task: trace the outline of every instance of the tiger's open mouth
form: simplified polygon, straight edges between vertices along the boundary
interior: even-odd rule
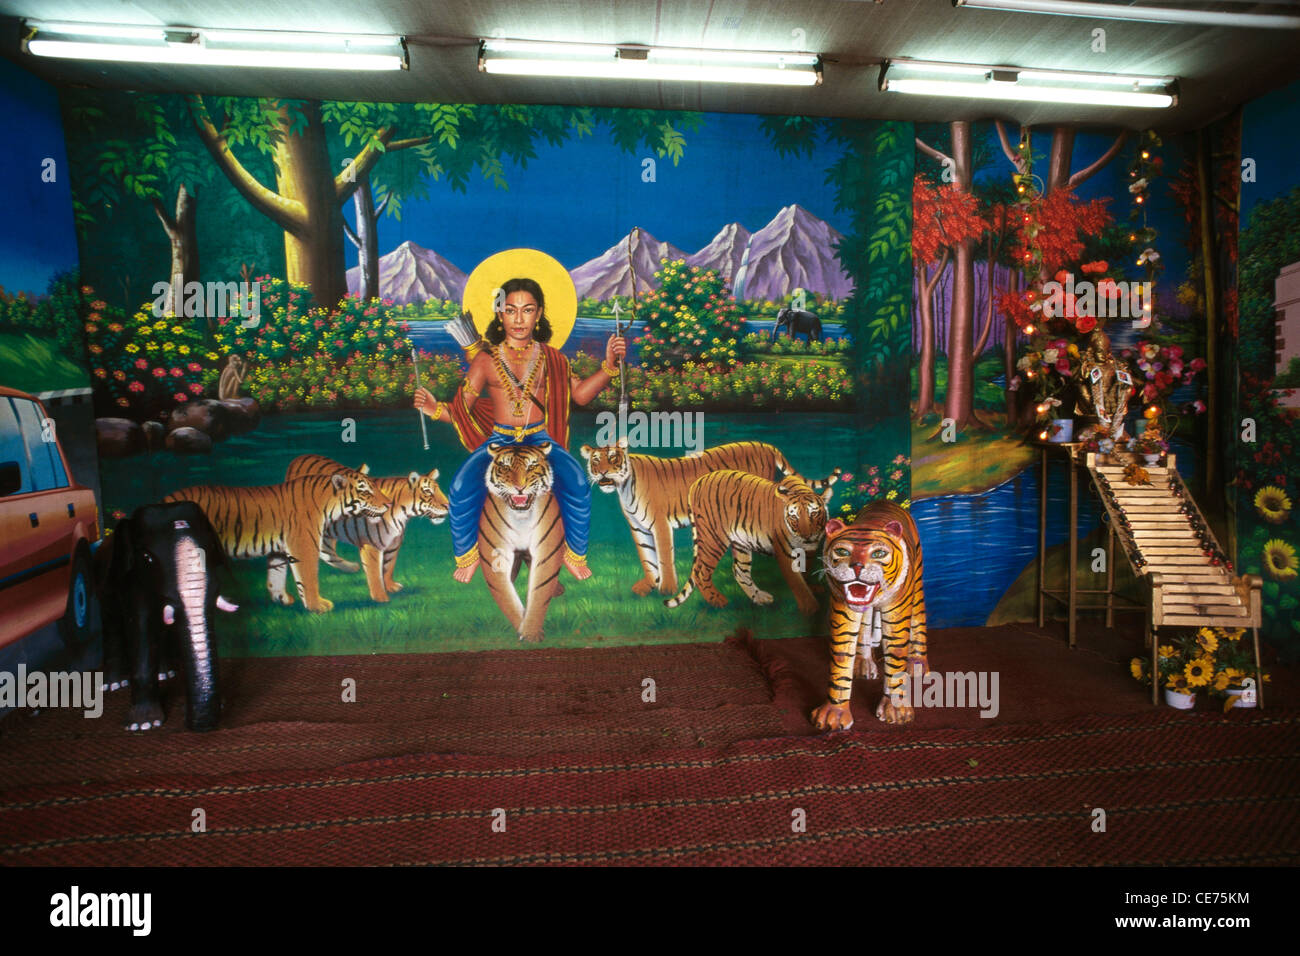
[[[874,582],[870,583],[858,580],[844,583],[846,602],[855,610],[864,610],[874,600],[880,589],[879,583]]]
[[[507,497],[513,510],[526,510],[531,504],[533,499],[533,495],[527,494],[512,494]]]
[[[448,515],[448,509],[444,508],[438,508],[429,512],[429,516],[431,524],[436,525],[443,523]]]
[[[596,484],[604,491],[608,493],[612,491],[617,487],[614,479],[607,477],[601,477],[596,480]]]

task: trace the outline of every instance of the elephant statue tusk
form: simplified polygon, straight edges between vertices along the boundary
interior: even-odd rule
[[[163,619],[165,624],[169,626],[173,625],[175,620],[174,615],[174,607],[169,604],[164,606],[163,611]]]
[[[224,597],[225,596],[218,595],[216,603],[217,608],[226,612],[233,612],[238,610],[238,605],[231,602]]]

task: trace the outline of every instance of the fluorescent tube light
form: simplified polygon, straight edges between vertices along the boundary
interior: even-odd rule
[[[23,49],[32,55],[58,58],[179,65],[350,70],[385,70],[408,69],[409,63],[404,38],[396,36],[375,36],[262,31],[216,30],[183,27],[103,25],[25,21],[24,28],[31,33],[23,42]]]
[[[1090,18],[1148,22],[1254,28],[1295,29],[1300,28],[1300,16],[1246,12],[1217,11],[1147,6],[1131,6],[1112,3],[1079,2],[1075,0],[952,0],[954,6],[961,7]]]
[[[888,60],[881,69],[879,84],[880,91],[976,99],[1154,108],[1169,107],[1177,102],[1175,78],[1082,73],[1073,71],[1019,70],[1014,68],[906,60]]]
[[[551,43],[538,41],[491,39],[480,43],[479,68],[482,72],[505,75],[746,83],[793,86],[808,86],[820,84],[822,77],[820,57],[814,54],[755,51],[725,51],[601,44]]]

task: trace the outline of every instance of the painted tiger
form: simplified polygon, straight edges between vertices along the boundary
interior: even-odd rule
[[[269,558],[268,589],[274,601],[286,606],[293,604],[293,596],[286,590],[287,570],[291,564],[300,596],[310,612],[328,612],[334,605],[319,593],[318,566],[324,527],[345,516],[362,515],[382,516],[391,501],[364,473],[348,469],[334,474],[303,476],[277,485],[253,487],[194,486],[171,493],[163,501],[194,501],[207,515],[229,558],[245,559],[264,556]]]
[[[679,458],[662,458],[628,452],[628,439],[622,438],[617,445],[596,447],[585,445],[580,449],[591,481],[606,493],[617,493],[645,574],[631,589],[638,595],[646,595],[657,587],[662,595],[676,594],[678,585],[674,554],[673,529],[689,524],[689,491],[694,482],[707,473],[722,470],[734,470],[768,478],[798,475],[777,447],[757,441],[736,442],[705,449],[700,454]],[[836,468],[827,480],[808,482],[816,492],[835,483],[841,470]]]
[[[812,711],[811,720],[819,729],[844,730],[853,725],[850,703],[853,676],[876,677],[869,636],[862,633],[864,620],[870,621],[872,610],[881,617],[885,676],[883,696],[875,712],[878,718],[889,723],[909,723],[915,714],[907,695],[906,669],[919,667],[921,675],[928,672],[922,553],[917,526],[908,511],[884,500],[867,505],[850,526],[836,519],[827,523],[823,560],[831,596],[831,671],[827,702]]]
[[[711,577],[729,545],[732,552],[734,578],[754,604],[771,604],[774,598],[754,585],[751,572],[753,551],[773,554],[804,615],[815,614],[819,605],[801,574],[803,556],[814,551],[827,523],[827,505],[833,490],[828,487],[819,495],[803,479],[792,476],[777,482],[735,470],[720,470],[702,476],[690,488],[689,503],[695,554],[690,577],[678,595],[664,602],[669,608],[681,605],[697,586],[707,602],[720,608],[728,602],[714,587]]]
[[[375,485],[393,504],[381,517],[362,515],[339,518],[324,527],[320,557],[330,566],[352,574],[364,567],[371,600],[382,603],[389,600],[388,594],[400,591],[403,586],[393,578],[395,560],[403,542],[407,524],[413,518],[428,517],[433,525],[443,523],[448,513],[448,500],[437,483],[439,472],[436,468],[426,475],[413,471],[406,477],[369,477]],[[322,455],[304,454],[292,460],[286,473],[286,481],[310,474],[331,474],[351,471],[345,466]],[[341,540],[359,549],[361,564],[343,559],[337,552],[337,543]]]
[[[553,472],[547,459],[553,444],[545,442],[535,445],[492,443],[487,448],[492,457],[486,476],[488,491],[479,525],[478,552],[489,591],[521,641],[542,641],[545,617],[550,601],[561,590],[558,576],[562,565],[565,540],[558,501],[552,496]],[[521,602],[513,583],[523,562],[529,564],[527,602]]]

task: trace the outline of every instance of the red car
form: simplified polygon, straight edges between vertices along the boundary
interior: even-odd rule
[[[77,483],[71,474],[53,424],[39,401],[30,394],[0,386],[0,648],[54,622],[58,621],[66,645],[84,645],[90,638],[93,589],[90,546],[99,538],[98,515],[93,491]]]

